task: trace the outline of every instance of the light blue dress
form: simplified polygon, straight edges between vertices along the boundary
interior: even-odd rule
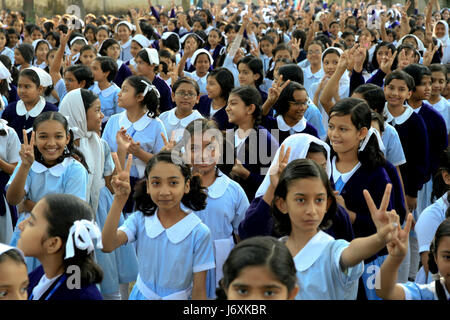
[[[120,89],[115,83],[111,82],[111,86],[103,90],[100,89],[96,81],[89,89],[93,92],[98,95],[101,103],[101,110],[104,115],[103,122],[107,122],[112,115],[120,113],[124,111],[124,109],[118,106],[118,94],[120,91]]]
[[[401,142],[397,130],[385,120],[384,124],[385,128],[382,137],[382,141],[385,147],[384,153],[387,160],[392,163],[396,167],[406,163],[406,160]]]
[[[328,125],[325,128],[323,125],[323,117],[319,109],[313,102],[310,98],[308,101],[308,107],[304,115],[304,117],[308,122],[310,124],[318,131],[319,137],[325,137],[327,133]]]
[[[26,194],[26,198],[36,203],[45,196],[52,193],[56,193],[71,194],[81,199],[86,201],[88,178],[88,173],[85,167],[79,162],[71,157],[67,157],[60,163],[50,168],[45,167],[44,165],[37,161],[33,163],[28,173],[24,188]],[[17,246],[17,242],[20,237],[21,232],[18,227],[21,222],[29,217],[29,213],[20,213],[10,245]],[[30,272],[40,265],[37,259],[30,257],[26,257],[28,272]],[[14,171],[6,187],[9,187],[17,173],[22,162],[19,162]]]
[[[158,117],[154,118],[151,118],[146,115],[142,116],[140,119],[133,123],[129,121],[126,111],[119,114],[113,115],[106,125],[102,137],[108,144],[112,152],[117,152],[117,148],[116,135],[122,126],[126,129],[128,134],[132,137],[134,141],[139,142],[142,149],[147,152],[154,154],[158,153],[164,146],[164,142],[161,136],[161,131],[167,137],[166,131],[163,122]],[[142,178],[144,177],[145,169],[145,163],[134,156],[130,175],[131,177]]]
[[[436,292],[435,283],[434,281],[428,284],[418,284],[413,282],[409,282],[402,284],[398,284],[403,288],[405,295],[405,300],[438,300]],[[445,281],[443,277],[440,280],[440,281],[444,289],[445,294],[448,300],[450,300],[450,295],[445,285]]]
[[[95,255],[98,263],[101,267],[103,271],[103,279],[100,285],[102,294],[112,294],[119,291],[119,283],[128,283],[136,280],[138,270],[136,252],[131,244],[126,244],[109,253],[102,252],[100,249],[95,249]],[[107,216],[113,201],[113,196],[107,187],[103,186],[100,192],[96,217],[96,221],[100,229],[102,230],[106,221]],[[104,177],[111,176],[114,169],[114,164],[109,147],[106,141],[101,140],[105,156]],[[124,219],[122,214],[119,221],[119,226],[123,225]]]
[[[3,50],[0,53],[0,55],[5,55],[11,60],[11,64],[14,65],[15,61],[14,52],[14,50],[10,48],[5,46]]]
[[[193,274],[215,268],[212,239],[210,230],[194,213],[190,212],[181,220],[166,230],[159,220],[157,211],[151,216],[144,216],[142,212],[136,211],[130,215],[119,229],[127,234],[128,243],[136,242],[136,247],[139,269],[139,274],[135,285],[130,295],[129,300],[186,300],[190,298],[193,282]]]
[[[298,300],[355,300],[357,296],[359,279],[362,275],[364,270],[364,261],[346,270],[341,270],[340,261],[342,252],[349,246],[349,242],[341,239],[337,240],[320,230],[293,259],[297,270],[298,285],[300,289],[295,299]],[[284,237],[279,240],[286,242],[289,237]]]
[[[207,204],[206,209],[194,212],[210,230],[213,241],[215,257],[216,268],[208,271],[207,278],[207,292],[208,298],[214,299],[216,297],[215,292],[218,282],[223,276],[222,268],[225,261],[234,246],[234,242],[232,234],[238,234],[238,228],[245,215],[245,213],[249,206],[249,202],[245,192],[239,184],[221,172],[219,170],[219,175],[211,186],[208,187],[208,193]]]

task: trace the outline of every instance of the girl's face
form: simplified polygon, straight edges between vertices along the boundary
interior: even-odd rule
[[[99,44],[100,44],[109,37],[108,32],[106,30],[102,29],[101,29],[97,32],[96,37],[96,38]]]
[[[211,99],[220,98],[222,93],[221,87],[218,82],[214,76],[209,76],[207,79],[207,81],[206,90],[209,98]]]
[[[92,29],[88,29],[85,33],[85,38],[91,43],[95,42],[95,35],[93,30]]]
[[[18,94],[21,100],[26,104],[35,104],[39,100],[40,94],[43,92],[42,87],[38,87],[31,79],[25,76],[20,76],[18,82]]]
[[[392,52],[388,47],[384,46],[382,47],[380,47],[377,52],[376,58],[379,66],[386,62],[388,60],[388,56],[390,52],[392,55]]]
[[[314,161],[319,165],[326,171],[327,169],[327,159],[323,152],[308,152],[306,156],[306,158]]]
[[[409,89],[405,81],[398,79],[394,79],[388,85],[384,87],[385,98],[388,103],[389,107],[402,107],[405,101],[410,98],[412,92]]]
[[[416,50],[418,49],[418,45],[415,39],[411,37],[407,38],[406,37],[403,41],[403,44],[408,44],[413,46]]]
[[[168,31],[172,32],[174,31],[176,27],[174,23],[171,21],[169,21],[167,25]]]
[[[198,43],[194,38],[194,36],[189,36],[185,41],[185,45],[187,45],[191,46],[192,49],[193,47],[193,51],[194,51],[198,49]]]
[[[158,162],[153,166],[148,175],[147,180],[147,192],[150,196],[153,202],[157,205],[159,209],[170,210],[179,209],[181,200],[184,195],[188,193],[190,189],[190,185],[189,181],[186,181],[179,167],[171,163],[163,162]]]
[[[54,48],[56,47],[56,40],[52,35],[48,35],[50,36],[47,36],[46,40],[49,42],[53,49]]]
[[[364,127],[359,130],[354,125],[351,120],[351,115],[337,116],[332,113],[329,120],[328,130],[327,135],[330,141],[332,147],[335,152],[339,154],[349,153],[353,152],[356,154],[360,141],[362,141],[366,135],[368,129]]]
[[[417,30],[412,34],[415,35],[417,37],[423,42],[425,41],[425,33],[421,30]]]
[[[335,23],[331,25],[330,29],[330,33],[336,36],[337,36],[340,30],[340,27],[338,23]]]
[[[362,29],[366,27],[366,21],[363,19],[359,19],[358,22],[358,29]]]
[[[441,23],[437,23],[435,29],[435,34],[437,38],[441,38],[445,36],[446,32],[445,34],[445,26]]]
[[[440,274],[444,277],[447,290],[450,288],[450,236],[445,236],[440,239],[434,258]]]
[[[35,54],[38,61],[45,61],[46,59],[47,54],[49,51],[49,46],[44,42],[39,44],[36,50],[36,54]]]
[[[135,60],[137,67],[137,75],[146,76],[147,76],[154,73],[154,69],[155,67],[147,63],[138,56],[135,59]]]
[[[204,175],[211,172],[215,170],[215,166],[219,159],[219,149],[217,141],[208,131],[204,133],[198,133],[189,139],[185,147],[186,153],[185,152],[186,161],[192,165],[193,171]]]
[[[68,71],[67,70],[64,74],[64,80],[67,91],[68,92],[73,91],[71,90],[77,89],[82,87],[80,82],[78,82],[78,81],[72,72]]]
[[[293,300],[298,291],[298,287],[297,287],[289,293],[286,285],[280,282],[271,270],[266,266],[247,266],[240,271],[238,275],[230,284],[226,290],[227,300]]]
[[[450,97],[450,81],[447,81],[446,84],[446,86],[443,92],[442,91],[442,95],[448,99],[450,98],[449,95]],[[450,79],[450,73],[447,74],[447,79]]]
[[[293,101],[289,101],[289,108],[287,112],[285,114],[283,117],[296,122],[300,121],[303,117],[308,107],[307,103],[308,101],[308,96],[305,90],[295,90],[293,93],[292,97]]]
[[[265,55],[270,57],[272,54],[273,46],[271,42],[267,40],[264,40],[260,42],[260,46],[261,50]]]
[[[274,42],[274,46],[276,46],[277,45],[279,40],[279,36],[278,33],[274,32],[269,32],[271,33],[267,33],[267,35],[273,38]]]
[[[334,53],[329,53],[331,54],[326,54],[326,55],[323,60],[323,69],[326,76],[331,77],[334,73],[336,71],[340,56]]]
[[[233,42],[235,38],[237,33],[236,32],[234,29],[230,29],[226,34],[227,40],[228,43],[232,43]]]
[[[87,123],[87,129],[88,131],[99,132],[101,131],[102,120],[104,117],[103,113],[101,111],[101,104],[99,99],[98,99],[93,102],[89,108],[86,113]]]
[[[117,60],[119,58],[120,54],[120,45],[118,44],[113,44],[106,49],[106,54],[107,56],[112,58],[115,60]]]
[[[415,91],[412,93],[412,97],[413,97],[419,100],[428,100],[430,97],[432,84],[431,77],[432,76],[424,75],[420,83],[416,85]]]
[[[308,47],[307,56],[307,58],[311,64],[319,64],[320,66],[321,62],[322,48],[318,45],[317,44],[313,44]]]
[[[137,57],[135,56],[137,55],[139,51],[143,49],[136,41],[132,41],[131,44],[130,48],[130,52],[133,57]]]
[[[275,62],[276,61],[283,58],[290,60],[292,60],[292,58],[291,53],[287,50],[279,50],[276,54],[274,58]]]
[[[47,165],[55,165],[58,159],[63,153],[65,148],[70,140],[70,135],[66,133],[65,129],[61,123],[55,120],[48,120],[39,124],[39,125],[36,129],[35,138],[35,144],[38,149],[41,153]]]
[[[71,46],[70,51],[71,49],[71,54],[73,55],[78,54],[83,46],[82,44],[75,43]]]
[[[230,94],[227,106],[225,110],[226,110],[229,120],[229,122],[238,125],[240,124],[251,116],[251,115],[248,114],[250,106],[247,106],[238,94]]]
[[[216,47],[220,40],[220,35],[215,31],[211,31],[208,36],[208,41],[211,47],[214,48]]]
[[[278,80],[279,76],[279,69],[286,64],[282,61],[280,61],[275,63],[274,72],[274,80]]]
[[[194,86],[189,83],[181,83],[178,87],[175,92],[172,93],[172,98],[175,103],[177,108],[184,113],[192,111],[193,107],[197,104],[199,100],[199,96],[198,96]]]
[[[107,79],[108,73],[109,72],[103,72],[103,70],[101,68],[101,64],[99,61],[95,60],[91,63],[91,70],[92,72],[94,77],[94,81],[102,81],[106,79]]]
[[[118,28],[118,33],[119,39],[120,39],[122,43],[124,43],[128,41],[131,35],[131,31],[130,30],[126,25],[120,25]]]
[[[441,95],[445,88],[447,83],[446,84],[445,74],[444,74],[441,72],[432,72],[432,78],[431,76],[432,82],[431,95],[436,96]]]
[[[139,97],[136,93],[136,89],[132,86],[130,84],[128,81],[124,81],[121,88],[120,92],[118,94],[118,103],[119,107],[126,109],[132,108],[134,106],[139,105],[142,103],[143,97]]]
[[[38,39],[43,39],[43,37],[42,33],[38,30],[34,30],[31,35],[32,41],[34,41]]]
[[[0,49],[2,49],[6,46],[7,40],[6,36],[2,31],[0,34]]]
[[[450,16],[450,12],[449,10],[445,10],[442,14],[442,19],[444,20],[448,20]]]
[[[14,56],[15,64],[20,65],[24,64],[25,63],[26,63],[23,57],[18,49],[15,49],[14,52]]]
[[[15,261],[10,258],[6,258],[0,265],[0,300],[27,300],[28,296],[27,292],[27,288],[29,284],[27,268],[25,264]]]
[[[327,190],[320,178],[314,177],[295,179],[289,183],[286,199],[279,198],[275,201],[277,206],[280,211],[289,215],[292,227],[291,233],[298,232],[305,234],[315,234],[325,215],[328,208],[331,203],[331,199],[328,197]]]
[[[17,34],[10,34],[8,35],[9,41],[9,46],[10,48],[15,47],[17,43],[19,40],[19,38]]]
[[[49,53],[46,59],[46,62],[48,66],[51,66],[54,60],[55,54],[56,56],[56,51],[51,51],[53,52]]]
[[[79,58],[82,64],[86,66],[90,66],[91,65],[93,61],[97,56],[92,50],[85,50],[80,54],[80,58]]]
[[[353,47],[355,43],[355,36],[351,34],[347,36],[344,40],[346,47],[347,48],[349,49]]]
[[[254,72],[244,63],[240,63],[238,67],[239,74],[238,78],[241,86],[247,86],[245,85],[251,86],[255,86],[255,82],[259,79],[260,75],[256,73],[252,73]]]
[[[192,31],[193,29],[194,33],[195,31],[199,31],[199,30],[203,31],[203,28],[200,22],[196,21],[195,21],[193,25]]]
[[[202,76],[206,75],[211,65],[209,58],[206,54],[199,54],[196,59],[195,62],[194,66],[195,66],[197,74],[200,76]]]
[[[359,38],[359,42],[367,49],[370,48],[371,45],[373,40],[372,34],[366,28],[365,30],[361,32],[361,34]]]

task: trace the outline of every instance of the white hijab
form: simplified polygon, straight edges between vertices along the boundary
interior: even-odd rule
[[[288,163],[296,159],[302,159],[306,158],[311,143],[313,142],[324,147],[327,152],[327,167],[326,171],[329,178],[331,174],[330,148],[328,144],[321,140],[309,134],[301,133],[291,135],[285,139],[278,149],[273,159],[270,167],[263,181],[260,186],[256,192],[255,197],[263,196],[266,192],[270,184],[270,173],[273,167],[277,164],[281,147],[284,146],[285,153],[289,147],[291,148],[290,157],[289,155]]]
[[[434,36],[442,42],[443,56],[440,63],[445,64],[450,63],[450,44],[449,31],[449,27],[446,21],[442,20],[439,20],[436,25],[438,24],[440,23],[444,25],[445,29],[445,34],[444,36],[440,38],[436,37],[435,32],[434,30]],[[436,28],[436,26],[435,25],[435,30]]]
[[[76,127],[77,129],[74,133],[74,139],[80,139],[80,144],[79,148],[85,157],[90,173],[87,194],[87,200],[95,211],[97,213],[100,190],[105,184],[103,176],[105,157],[101,140],[97,133],[92,131],[87,131],[87,118],[81,94],[81,89],[75,89],[66,94],[60,104],[59,108],[59,112],[68,118],[69,127]]]

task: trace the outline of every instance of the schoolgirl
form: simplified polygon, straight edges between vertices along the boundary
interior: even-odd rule
[[[136,29],[136,27],[127,21],[120,21],[120,22],[116,24],[115,30],[115,34],[117,34],[120,40],[119,45],[120,43],[120,57],[118,57],[121,61],[125,62],[129,61],[132,57],[131,52],[130,53],[131,47],[132,35],[133,33]]]
[[[137,34],[131,39],[130,52],[130,53],[132,57],[131,59],[125,62],[125,63],[134,75],[136,75],[137,70],[136,72],[137,65],[135,59],[137,55],[142,49],[150,47],[151,43],[151,42],[148,38],[141,34]]]
[[[209,31],[208,35],[208,39],[206,44],[204,47],[205,50],[208,50],[214,62],[212,65],[213,69],[217,67],[217,62],[219,57],[223,52],[224,45],[221,43],[223,42],[222,37],[223,39],[222,34],[219,29],[215,28],[213,28]]]
[[[112,58],[116,62],[117,66],[117,72],[114,78],[113,82],[120,88],[124,80],[128,77],[132,75],[131,71],[128,67],[123,60],[120,59],[121,48],[120,43],[113,39],[107,39],[100,44],[99,53],[102,56],[106,56]]]
[[[185,50],[187,45],[189,48],[190,55],[191,55],[198,49],[202,48],[204,44],[204,40],[198,35],[195,33],[188,33],[181,37],[180,42],[182,46],[182,57],[186,54]],[[186,62],[184,66],[184,71],[191,72],[195,71],[195,67],[193,63],[192,62],[191,56],[187,55],[185,60]]]
[[[34,55],[35,57],[33,62],[32,65],[40,68],[45,69],[47,66],[46,60],[47,54],[52,47],[51,46],[47,41],[42,39],[38,39],[38,40],[33,41]]]
[[[29,284],[28,275],[23,253],[20,249],[6,245],[0,242],[0,300],[27,300],[28,295],[27,290]]]
[[[439,112],[446,122],[447,132],[450,133],[450,102],[446,98],[442,96],[442,92],[444,91],[446,84],[449,80],[447,77],[448,75],[446,68],[440,64],[430,64],[429,68],[431,72],[432,84],[430,97],[427,101],[435,110]]]
[[[207,76],[212,65],[214,61],[209,52],[205,49],[197,49],[194,53],[190,44],[186,44],[184,54],[180,61],[178,69],[178,74],[180,78],[186,76],[195,80],[198,84],[200,91],[200,95],[207,94],[206,87],[207,80]],[[184,71],[184,64],[188,56],[190,56],[193,67],[194,66],[195,70],[191,72]]]
[[[12,59],[12,60],[19,70],[21,70],[30,67],[33,60],[34,54],[34,50],[32,45],[27,43],[22,43],[14,49],[14,59]]]
[[[3,28],[1,28],[0,31],[0,55],[6,55],[12,62],[14,65],[14,50],[9,47],[9,39],[7,30]]]

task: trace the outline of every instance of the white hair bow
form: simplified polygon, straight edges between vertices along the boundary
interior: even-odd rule
[[[75,221],[73,226],[69,229],[69,234],[66,245],[66,253],[64,259],[68,259],[74,257],[75,253],[75,247],[81,250],[87,250],[89,254],[95,249],[94,245],[93,240],[97,239],[97,249],[102,249],[103,247],[101,240],[102,235],[100,230],[96,223],[85,219]]]
[[[146,85],[146,87],[143,93],[144,98],[145,97],[149,91],[154,90],[158,98],[160,98],[160,94],[157,88],[153,85],[147,82],[148,81],[141,80],[142,83]]]
[[[385,147],[379,133],[375,128],[371,127],[368,131],[368,132],[361,145],[358,151],[363,151],[368,143],[369,140],[372,134],[375,134],[380,149],[383,153],[385,151]]]

